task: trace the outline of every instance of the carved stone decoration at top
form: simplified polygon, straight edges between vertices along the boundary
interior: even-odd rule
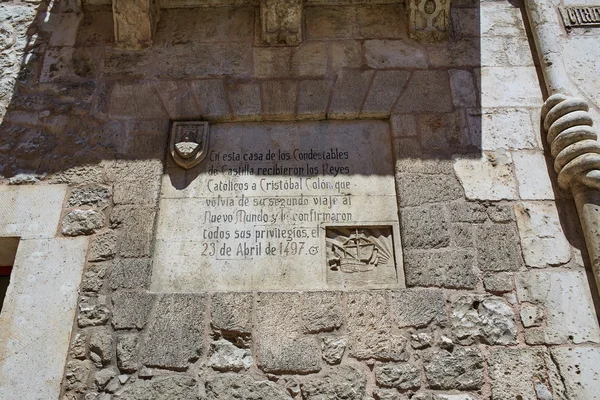
[[[302,0],[261,0],[260,7],[261,37],[261,44],[272,46],[296,46],[301,44],[302,40],[302,17],[303,13]]]
[[[199,164],[205,157],[208,149],[209,139],[209,126],[208,122],[196,121],[186,121],[184,122],[174,122],[171,130],[171,134],[169,144],[169,151],[174,161],[181,167],[185,169],[189,169]]]
[[[115,42],[118,48],[134,50],[146,48],[152,45],[153,38],[160,15],[160,8],[157,0],[113,0],[112,3],[114,24]]]
[[[447,40],[449,36],[450,14],[450,0],[408,0],[409,20],[409,33],[411,38],[426,42],[431,42]]]

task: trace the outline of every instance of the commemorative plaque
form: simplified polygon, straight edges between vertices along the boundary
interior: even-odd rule
[[[173,157],[169,161],[161,193],[152,281],[152,291],[290,290],[404,287],[391,143],[388,124],[382,121],[335,122],[215,124],[210,126],[210,138],[184,134],[173,128],[172,135],[182,136],[171,140]],[[176,150],[178,141],[183,141],[183,150],[201,148],[203,160],[193,168],[181,168]],[[208,125],[195,130],[187,121],[184,132],[209,132]]]

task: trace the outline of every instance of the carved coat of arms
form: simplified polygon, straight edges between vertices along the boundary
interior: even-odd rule
[[[199,164],[205,157],[208,150],[209,140],[209,126],[208,122],[196,121],[182,121],[178,122],[174,122],[172,126],[169,145],[169,151],[174,161],[180,166],[185,169],[189,169]]]

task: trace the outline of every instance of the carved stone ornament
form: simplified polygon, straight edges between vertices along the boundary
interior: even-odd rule
[[[174,122],[172,126],[169,144],[169,151],[174,161],[181,167],[185,169],[189,169],[199,164],[205,157],[208,150],[209,140],[209,126],[208,122],[196,121],[187,121],[183,122]]]
[[[449,36],[450,12],[450,0],[409,0],[409,33],[411,38],[426,42],[431,42],[447,40]]]
[[[302,0],[261,0],[260,7],[261,33],[261,43],[265,45],[276,46],[296,46],[301,44],[302,40]]]
[[[393,266],[394,260],[391,229],[389,227],[381,228],[355,226],[357,227],[328,227],[326,230],[327,252],[327,260],[328,266],[331,271],[339,271],[343,273],[358,273],[372,271],[389,265]]]

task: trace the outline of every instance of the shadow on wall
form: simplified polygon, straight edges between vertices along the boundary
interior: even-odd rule
[[[313,6],[309,1],[305,7],[304,43],[296,47],[272,47],[258,45],[257,6],[249,0],[246,6],[175,9],[163,9],[152,48],[141,51],[121,51],[114,46],[112,13],[109,6],[84,6],[83,12],[65,2],[55,2],[49,11],[47,1],[36,7],[15,2],[2,3],[0,11],[8,16],[2,46],[9,55],[6,62],[20,64],[13,97],[1,105],[7,108],[0,129],[0,175],[8,179],[23,173],[36,174],[54,182],[100,182],[107,164],[116,160],[164,159],[170,120],[207,120],[213,122],[390,119],[397,156],[402,159],[448,159],[455,154],[480,156],[482,147],[480,12],[479,2],[465,1],[453,3],[450,39],[440,43],[421,43],[408,38],[408,19],[404,3]],[[5,93],[10,93],[11,76],[5,75],[1,82]]]

